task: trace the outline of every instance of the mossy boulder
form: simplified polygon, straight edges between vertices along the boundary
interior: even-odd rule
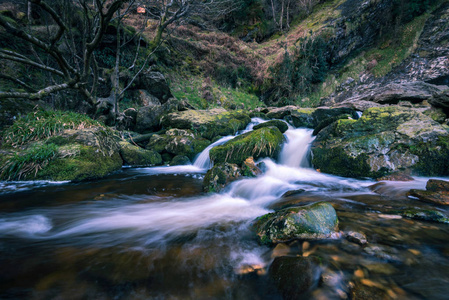
[[[162,158],[160,154],[152,150],[147,150],[137,146],[123,140],[120,144],[120,154],[125,164],[133,167],[150,166],[158,165],[162,164]]]
[[[231,140],[224,144],[211,149],[210,154],[211,161],[215,163],[224,163],[226,162],[240,165],[249,157],[253,157],[255,161],[259,158],[267,157],[276,158],[279,154],[284,141],[284,137],[277,127],[266,127],[260,129],[245,133]]]
[[[118,135],[112,130],[101,127],[94,127],[94,128],[75,130],[65,130],[60,134],[49,139],[46,143],[57,143],[58,147],[56,156],[47,165],[37,172],[34,179],[82,181],[82,180],[95,179],[101,178],[111,173],[121,169],[123,161],[119,153],[120,148]]]
[[[238,165],[226,163],[216,165],[207,172],[204,178],[203,183],[203,190],[206,192],[219,192],[230,183],[242,177],[242,172]]]
[[[173,158],[170,162],[170,165],[174,166],[177,165],[190,165],[191,163],[190,159],[186,156],[180,155],[178,155],[174,157]]]
[[[260,128],[273,126],[278,128],[281,132],[281,133],[285,133],[288,129],[288,125],[284,122],[280,120],[270,120],[270,121],[259,124],[253,127],[254,130],[260,129]]]
[[[256,219],[253,225],[255,231],[261,243],[266,244],[285,242],[295,239],[313,239],[311,240],[330,238],[338,229],[338,220],[336,212],[330,203],[321,202],[306,206],[284,209],[273,213],[267,214]]]
[[[188,110],[180,112],[176,112],[169,114],[163,118],[162,125],[166,128],[188,129],[197,133],[208,140],[212,140],[218,136],[223,136],[235,134],[236,132],[245,128],[251,121],[250,117],[244,111],[227,111],[224,109],[213,109],[209,110]]]
[[[312,164],[323,172],[348,177],[369,177],[376,178],[399,172],[430,176],[437,175],[449,175],[449,135],[447,130],[441,125],[415,109],[395,106],[377,107],[367,109],[359,120],[349,119],[340,119],[320,131],[312,144],[313,159]]]
[[[162,135],[153,135],[150,139],[149,143],[147,144],[146,149],[152,150],[157,152],[161,154],[166,153],[173,154],[171,155],[175,156],[179,155],[188,157],[191,160],[193,160],[197,154],[204,150],[210,144],[209,140],[203,138],[197,134],[190,130],[180,129],[171,129],[166,131],[166,133]]]
[[[296,127],[316,128],[320,127],[321,129],[338,119],[345,118],[349,118],[358,119],[357,114],[355,110],[351,108],[343,107],[335,108],[322,107],[318,108],[300,108],[291,112],[291,120],[292,124]]]
[[[135,119],[135,130],[140,133],[156,131],[161,128],[161,121],[165,115],[166,115],[177,110],[178,106],[178,101],[175,99],[171,99],[163,104],[158,104],[152,103],[149,105],[141,107],[137,112]]]

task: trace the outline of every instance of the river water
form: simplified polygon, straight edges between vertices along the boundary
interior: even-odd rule
[[[321,241],[294,241],[282,246],[282,255],[319,257],[320,264],[313,288],[300,299],[347,299],[355,285],[378,290],[391,299],[446,299],[449,292],[449,225],[407,219],[400,216],[400,211],[411,208],[420,210],[437,209],[447,214],[447,210],[405,197],[410,188],[424,188],[428,177],[409,182],[377,182],[338,177],[320,173],[311,168],[309,147],[313,138],[310,130],[290,128],[285,134],[287,141],[277,162],[269,159],[263,160],[264,174],[258,177],[236,181],[219,194],[207,194],[202,191],[202,181],[210,162],[204,155],[191,166],[183,166],[131,169],[125,167],[120,172],[98,181],[81,183],[57,182],[0,182],[0,299],[283,299],[270,281],[267,271],[274,257],[280,253],[278,248],[259,245],[250,229],[251,222],[257,217],[280,208],[323,201],[331,202],[338,214],[341,232],[358,231],[366,235],[369,244],[363,247],[346,240],[343,236]],[[305,191],[288,197],[281,197],[285,192],[300,189]]]

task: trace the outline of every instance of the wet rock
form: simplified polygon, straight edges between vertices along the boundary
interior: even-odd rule
[[[385,176],[375,179],[378,181],[414,181],[414,179],[413,177],[403,173],[396,173]]]
[[[267,157],[276,158],[279,154],[284,141],[284,137],[277,127],[267,127],[249,132],[236,137],[224,144],[211,149],[210,154],[211,161],[215,163],[225,163],[223,162],[234,163],[240,165],[249,157],[253,157],[255,159]]]
[[[287,116],[290,116],[292,113],[294,111],[298,109],[299,109],[299,107],[290,105],[291,106],[275,107],[271,107],[267,108],[266,117],[270,119],[283,119]]]
[[[217,164],[207,172],[204,178],[203,183],[203,188],[205,192],[219,192],[230,183],[242,177],[241,169],[235,164],[224,163],[222,164]]]
[[[358,244],[362,246],[366,245],[368,242],[366,237],[365,234],[358,232],[351,231],[346,233],[346,239],[351,242]]]
[[[93,127],[88,129],[70,130],[66,130],[57,135],[50,138],[46,143],[51,144],[53,143],[58,145],[58,153],[54,159],[41,169],[37,173],[33,179],[38,180],[42,179],[58,181],[68,180],[71,181],[78,181],[101,178],[111,173],[121,169],[123,161],[119,153],[120,147],[118,133],[108,128],[100,127]]]
[[[441,205],[449,205],[449,182],[441,180],[436,180],[432,179],[427,182],[426,190],[420,190],[414,189],[410,190],[407,194],[409,196],[416,197],[422,201],[436,204]]]
[[[254,159],[253,157],[250,157],[244,161],[242,167],[242,173],[244,176],[251,177],[256,177],[262,173],[261,169],[255,164]]]
[[[162,123],[165,128],[173,128],[194,130],[196,132],[204,138],[212,140],[218,136],[234,135],[238,131],[244,129],[251,121],[250,117],[245,113],[241,111],[227,111],[224,109],[213,109],[209,110],[187,110],[179,112],[170,113],[163,118]]]
[[[449,216],[439,211],[435,210],[406,210],[408,211],[401,212],[401,215],[407,218],[418,220],[434,222],[445,223],[449,223]]]
[[[207,140],[194,133],[190,130],[176,129],[170,129],[165,132],[165,134],[159,135],[153,135],[150,140],[146,146],[146,149],[150,149],[155,151],[161,154],[168,153],[174,156],[180,155],[183,156],[187,156],[191,160],[193,160],[197,154],[204,150],[211,142]]]
[[[261,128],[273,126],[278,128],[281,132],[282,133],[286,132],[288,130],[288,126],[285,122],[278,120],[272,120],[267,122],[265,122],[257,125],[252,129],[256,130]]]
[[[294,111],[292,111],[291,116],[292,122],[295,127],[304,127],[317,129],[319,127],[318,131],[327,126],[333,122],[341,118],[352,118],[356,119],[357,117],[356,111],[354,109],[346,107],[333,108],[327,107],[320,107],[315,109],[311,108],[300,108]]]
[[[305,192],[305,190],[303,189],[296,189],[298,190],[293,190],[285,192],[281,197],[281,198],[285,198],[301,194]]]
[[[312,239],[312,240],[329,238],[333,236],[338,229],[338,219],[335,211],[331,204],[325,202],[321,202],[306,206],[285,209],[259,217],[254,222],[253,227],[261,243],[267,244],[283,242],[295,239]]]
[[[369,255],[374,256],[380,259],[391,262],[400,262],[402,261],[400,257],[399,256],[399,251],[395,248],[383,245],[369,245],[362,250]]]
[[[186,156],[182,155],[177,155],[171,160],[170,165],[174,166],[177,165],[190,165],[191,163],[190,159]]]
[[[354,283],[350,292],[351,299],[393,299],[388,293],[386,287],[379,283],[374,282],[368,279],[361,279]]]
[[[275,248],[274,248],[271,256],[272,258],[284,256],[289,254],[291,249],[290,248],[289,246],[284,243],[279,243],[281,244],[277,244]]]
[[[162,159],[159,153],[151,150],[147,150],[129,143],[123,140],[120,144],[120,154],[125,164],[131,166],[135,167],[150,166],[158,165],[162,164]]]
[[[275,258],[269,269],[269,277],[282,295],[284,299],[298,299],[300,296],[308,291],[318,283],[319,275],[319,269],[317,260],[312,258],[283,256]]]
[[[421,175],[449,175],[449,134],[445,128],[427,116],[414,109],[390,106],[388,107],[371,108],[365,111],[359,120],[339,120],[322,130],[312,144],[313,165],[323,172],[342,176],[355,177],[368,177],[377,178],[398,172]]]

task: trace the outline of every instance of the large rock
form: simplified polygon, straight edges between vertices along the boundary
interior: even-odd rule
[[[119,153],[119,139],[113,130],[101,127],[92,127],[94,128],[75,130],[66,130],[59,134],[47,140],[46,143],[57,145],[57,152],[56,156],[38,171],[33,178],[27,178],[28,180],[33,179],[41,179],[61,181],[67,180],[74,181],[78,181],[101,178],[111,173],[121,169],[123,162]]]
[[[164,153],[168,153],[174,156],[180,155],[188,157],[191,160],[193,160],[197,154],[204,150],[210,143],[210,141],[205,139],[189,130],[181,129],[169,129],[165,134],[161,135],[153,135],[150,139],[149,143],[147,144],[146,149],[152,150],[162,154]]]
[[[393,106],[367,109],[359,120],[339,120],[322,130],[312,144],[313,165],[322,172],[351,177],[370,177],[377,178],[393,173],[402,172],[428,176],[449,174],[449,135],[447,129],[415,109]]]
[[[210,156],[211,161],[215,163],[224,163],[226,162],[241,165],[247,158],[252,157],[256,160],[259,158],[267,157],[276,158],[279,154],[284,141],[284,137],[277,127],[267,127],[256,130],[240,135],[224,144],[211,149]]]
[[[139,76],[134,84],[134,88],[137,89],[146,90],[150,94],[155,97],[159,100],[161,104],[163,104],[173,97],[167,82],[163,74],[159,72],[155,72],[149,71],[151,72],[144,72]]]
[[[152,104],[139,108],[136,118],[136,122],[135,127],[136,131],[141,133],[151,131],[158,131],[161,127],[161,121],[164,116],[172,112],[177,110],[177,106],[178,102],[174,99],[172,99],[161,105],[159,104]]]
[[[156,152],[151,150],[147,150],[137,146],[123,140],[120,144],[120,154],[125,164],[131,166],[136,167],[151,166],[158,165],[162,164],[162,159],[160,154]]]
[[[269,277],[278,290],[282,295],[284,299],[301,299],[301,295],[308,291],[318,283],[319,275],[320,271],[318,258],[303,257],[280,256],[275,258],[269,269]]]
[[[262,243],[267,244],[284,242],[296,239],[319,239],[330,238],[338,229],[338,220],[336,212],[332,205],[326,202],[322,202],[307,206],[285,209],[259,217],[254,224],[254,228],[259,239]]]
[[[271,120],[257,125],[252,128],[255,130],[260,129],[260,128],[273,126],[278,128],[281,132],[281,133],[285,133],[288,129],[288,125],[284,122],[280,120]]]
[[[422,190],[412,189],[408,194],[409,196],[413,196],[418,198],[423,201],[440,205],[449,205],[449,182],[441,180],[430,179],[427,183],[426,190]]]
[[[162,123],[164,127],[169,128],[189,129],[198,133],[205,138],[211,140],[218,136],[223,136],[235,134],[236,132],[245,128],[251,121],[250,117],[245,113],[241,111],[227,111],[224,109],[212,109],[210,110],[188,110],[180,112],[174,112],[164,117]]]

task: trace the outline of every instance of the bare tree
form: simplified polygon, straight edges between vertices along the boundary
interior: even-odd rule
[[[28,0],[28,2],[41,10],[47,23],[46,31],[39,30],[30,26],[24,26],[18,22],[4,16],[0,14],[0,26],[13,37],[19,39],[26,44],[31,51],[23,52],[5,48],[0,49],[0,60],[28,66],[40,70],[51,77],[51,83],[44,86],[35,86],[9,74],[2,74],[2,77],[25,89],[27,91],[0,91],[0,98],[25,98],[34,100],[43,98],[53,93],[69,89],[80,91],[91,105],[96,105],[96,88],[98,81],[98,66],[95,57],[95,51],[99,46],[105,34],[107,28],[116,13],[128,0],[60,0],[56,4],[41,0]],[[72,25],[76,23],[77,29]]]
[[[211,21],[229,14],[230,13],[241,8],[245,0],[144,0],[139,3],[146,8],[146,12],[149,18],[156,20],[158,24],[153,42],[156,45],[160,43],[164,32],[166,32],[170,25],[178,25],[182,23],[187,23],[198,17],[196,21],[197,23],[200,18],[202,23],[203,22]]]

